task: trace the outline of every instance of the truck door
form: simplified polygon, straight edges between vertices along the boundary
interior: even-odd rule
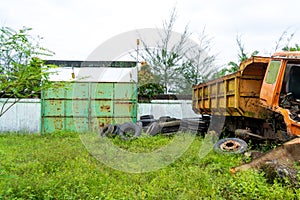
[[[274,106],[278,106],[279,97],[280,93],[282,79],[283,73],[284,64],[279,60],[271,60],[266,71],[266,72],[262,86],[260,93],[260,101],[262,105],[270,109],[274,108],[272,107]]]

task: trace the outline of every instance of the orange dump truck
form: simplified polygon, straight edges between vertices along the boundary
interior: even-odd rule
[[[236,73],[230,74],[208,82],[193,86],[193,109],[196,114],[208,114],[214,116],[226,116],[224,126],[224,128],[230,132],[244,133],[262,139],[273,139],[286,140],[293,136],[300,136],[300,52],[283,52],[276,53],[270,57],[261,57],[255,56],[241,63],[239,69]]]
[[[222,132],[234,137],[244,138],[251,137],[260,140],[270,139],[284,141],[288,141],[295,137],[300,135],[300,52],[278,52],[269,57],[263,57],[255,56],[241,63],[237,72],[224,76],[223,77],[193,86],[193,109],[196,114],[209,114],[218,124],[218,118],[223,117],[225,121],[219,120],[223,127]],[[221,144],[222,149],[230,151],[240,147],[233,140],[227,144]],[[222,135],[219,130],[219,136]]]

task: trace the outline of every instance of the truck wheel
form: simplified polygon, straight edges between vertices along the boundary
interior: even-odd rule
[[[215,152],[221,153],[234,154],[239,154],[244,153],[247,149],[248,148],[247,144],[244,140],[237,138],[226,138],[219,140],[216,144],[215,142],[214,148]]]
[[[136,138],[140,136],[142,131],[142,128],[136,124],[132,122],[127,122],[125,123],[120,125],[119,128],[119,135],[120,135],[122,139],[127,140]]]

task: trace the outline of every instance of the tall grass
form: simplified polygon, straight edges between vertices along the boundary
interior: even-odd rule
[[[0,135],[0,199],[296,199],[300,197],[300,189],[276,182],[271,184],[266,181],[264,174],[254,171],[239,173],[234,176],[229,173],[230,167],[235,166],[243,162],[244,157],[235,155],[221,155],[211,152],[205,157],[200,160],[198,153],[202,143],[202,138],[197,137],[187,151],[178,159],[166,167],[152,172],[131,174],[112,169],[95,159],[85,148],[77,134],[67,133],[58,133],[51,135],[30,135],[4,134]],[[158,136],[154,137],[144,137],[131,141],[124,141],[119,138],[112,139],[113,143],[124,149],[141,152],[153,150],[169,143],[172,137]]]

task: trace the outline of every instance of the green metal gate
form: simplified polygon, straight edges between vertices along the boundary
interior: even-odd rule
[[[78,132],[97,131],[106,124],[111,123],[111,124],[122,123],[130,121],[136,122],[137,114],[137,87],[135,83],[122,82],[114,83],[79,82],[71,83],[63,83],[67,86],[55,90],[51,89],[42,93],[42,112],[41,129],[43,133],[51,133],[57,131],[74,131]]]

